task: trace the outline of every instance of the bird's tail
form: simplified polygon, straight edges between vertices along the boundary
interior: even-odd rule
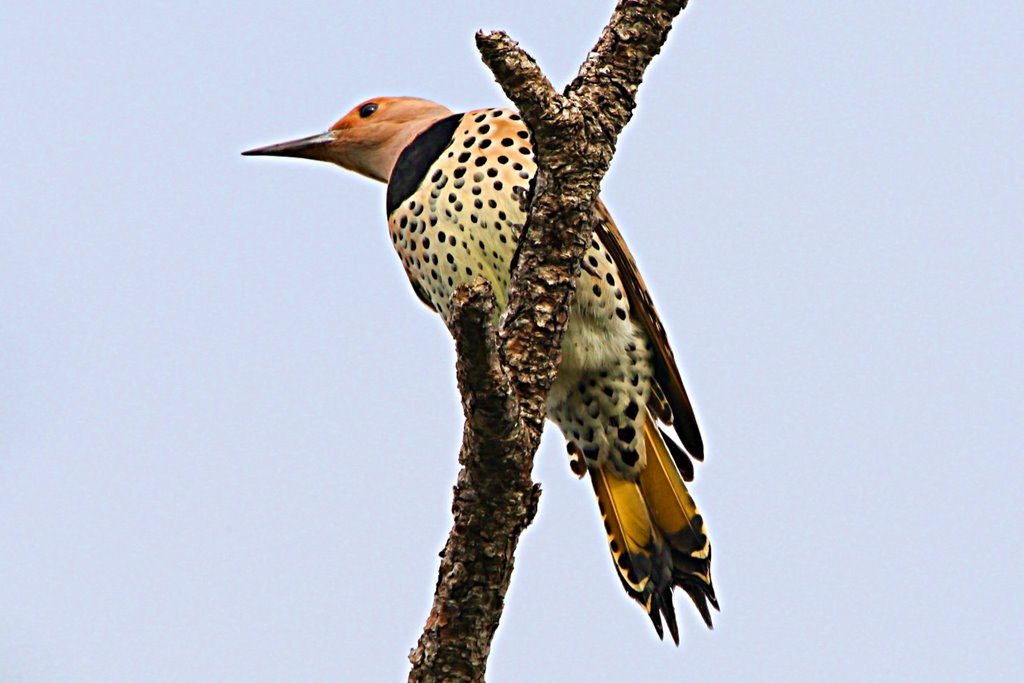
[[[646,464],[636,481],[623,480],[609,465],[591,467],[589,471],[605,526],[614,563],[626,592],[641,604],[647,612],[659,636],[663,637],[663,618],[675,643],[680,643],[672,597],[672,589],[677,586],[683,589],[694,603],[708,627],[712,627],[709,604],[717,610],[718,604],[710,575],[711,549],[703,520],[677,469],[663,435],[648,413],[643,428]]]

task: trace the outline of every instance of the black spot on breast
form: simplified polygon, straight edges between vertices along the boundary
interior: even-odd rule
[[[389,181],[386,199],[386,211],[388,216],[409,197],[413,194],[422,182],[433,164],[450,144],[462,118],[462,114],[456,114],[438,122],[419,135],[401,152]]]
[[[615,314],[619,319],[625,321],[627,316],[625,311],[621,308],[616,308]]]
[[[639,459],[639,455],[636,451],[632,450],[624,450],[619,453],[623,461],[627,466],[631,467],[635,466]]]

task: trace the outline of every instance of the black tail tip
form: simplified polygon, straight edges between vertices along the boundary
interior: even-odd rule
[[[664,622],[667,626],[671,637],[677,647],[680,642],[679,631],[672,599],[672,587],[668,586],[661,591],[653,594],[650,598],[650,607],[646,611],[660,640],[664,640],[664,631],[662,617],[664,617]]]

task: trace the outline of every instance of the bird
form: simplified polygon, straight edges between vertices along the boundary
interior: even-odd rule
[[[709,606],[720,609],[711,577],[711,547],[704,521],[685,484],[694,478],[693,460],[704,459],[704,446],[697,420],[660,319],[634,260],[604,203],[599,198],[594,205],[594,233],[583,259],[561,350],[561,359],[547,401],[547,415],[563,432],[573,474],[591,479],[616,572],[627,594],[643,607],[660,639],[664,639],[663,620],[676,644],[680,642],[672,590],[678,586],[690,598],[708,628],[713,628]],[[509,108],[489,108],[456,113],[433,101],[412,97],[375,97],[357,105],[321,134],[245,151],[242,155],[289,157],[322,161],[387,184],[385,206],[390,237],[417,297],[432,310],[446,318],[451,294],[459,286],[484,277],[491,285],[500,310],[506,306],[512,267],[526,219],[536,166],[533,136],[519,112]],[[661,425],[673,427],[678,444]]]

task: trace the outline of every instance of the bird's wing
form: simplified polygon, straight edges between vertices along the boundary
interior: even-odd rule
[[[673,425],[681,442],[690,456],[697,460],[703,460],[704,454],[703,442],[695,415],[663,326],[629,249],[603,202],[599,199],[595,205],[598,220],[595,231],[614,259],[625,287],[633,316],[640,322],[652,341],[655,380],[662,391],[671,410],[669,414],[657,415],[663,422]]]

